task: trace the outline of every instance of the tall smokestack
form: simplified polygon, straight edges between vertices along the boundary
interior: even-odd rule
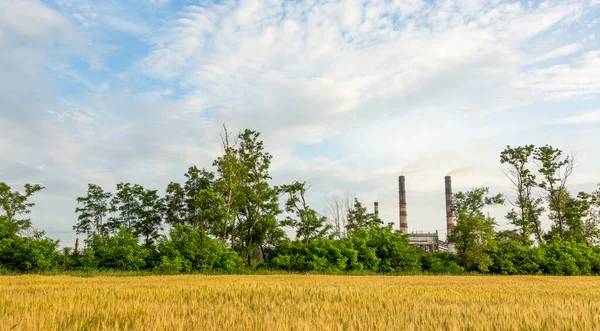
[[[378,202],[374,202],[374,212],[375,216],[379,216],[379,206]]]
[[[446,213],[447,231],[448,235],[453,229],[455,224],[453,206],[453,197],[451,180],[451,176],[445,176],[445,186],[446,208]],[[449,243],[448,244],[448,250],[454,254],[454,245]]]
[[[75,252],[77,255],[79,247],[79,241],[77,237],[75,244]]]
[[[399,208],[400,228],[403,234],[407,234],[408,232],[407,212],[406,203],[405,176],[399,176]]]

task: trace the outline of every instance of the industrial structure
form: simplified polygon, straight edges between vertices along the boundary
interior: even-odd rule
[[[408,221],[406,205],[406,197],[405,180],[405,176],[399,176],[399,212],[400,228],[403,234],[408,234]]]
[[[454,253],[454,245],[445,241],[440,240],[438,231],[432,232],[414,231],[409,233],[408,224],[406,190],[406,181],[405,176],[399,176],[398,182],[399,188],[399,223],[401,232],[408,235],[409,244],[413,246],[418,246],[427,251],[432,252],[439,250],[447,251],[453,253]],[[447,235],[451,232],[454,227],[455,221],[453,206],[453,197],[451,180],[451,176],[445,176],[444,180],[445,184],[446,218],[446,223]],[[379,206],[378,202],[374,202],[374,212],[377,217],[379,214]]]
[[[454,213],[453,208],[453,196],[451,180],[451,176],[445,176],[445,185],[446,207],[446,217],[447,235],[454,229],[455,221]],[[448,251],[454,253],[454,246],[452,243],[448,243]]]

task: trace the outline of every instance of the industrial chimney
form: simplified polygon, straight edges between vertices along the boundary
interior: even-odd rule
[[[447,235],[451,232],[455,225],[454,220],[453,201],[453,197],[451,180],[451,176],[445,176],[445,186],[446,208]],[[448,251],[454,254],[454,245],[449,243],[448,244]]]
[[[400,228],[403,234],[407,234],[408,232],[407,211],[406,206],[406,197],[405,180],[405,176],[399,176],[399,208]]]
[[[377,216],[379,216],[379,206],[378,202],[374,202],[374,212],[375,216],[379,217]]]

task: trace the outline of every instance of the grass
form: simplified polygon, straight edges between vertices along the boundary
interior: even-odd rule
[[[200,275],[121,277],[104,276],[87,278],[68,276],[23,275],[0,277],[0,330],[76,329],[81,330],[111,329],[190,330],[236,329],[253,330],[278,329],[311,330],[366,329],[396,330],[517,329],[540,330],[553,329],[600,329],[600,278],[587,277],[517,276],[510,277],[494,276],[399,276],[249,275],[227,276],[204,276]]]

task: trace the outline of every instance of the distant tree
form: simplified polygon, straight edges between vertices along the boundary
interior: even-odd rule
[[[45,188],[39,185],[26,184],[24,193],[17,191],[13,191],[10,186],[3,182],[0,183],[0,266],[17,271],[32,272],[47,270],[55,265],[58,257],[56,250],[59,242],[45,237],[44,232],[33,230],[31,220],[23,217],[31,212],[31,208],[36,204],[28,200],[37,192]]]
[[[481,272],[486,272],[492,264],[492,260],[489,254],[495,248],[494,233],[495,220],[490,217],[486,217],[483,211],[484,206],[503,204],[504,200],[501,195],[489,196],[489,188],[485,187],[481,188],[477,188],[464,192],[459,192],[454,195],[454,210],[456,214],[456,225],[452,231],[448,234],[448,241],[455,244],[457,252],[462,258],[466,269],[471,265],[476,266]]]
[[[590,206],[587,217],[583,223],[583,237],[585,238],[585,242],[587,246],[598,245],[600,242],[600,184],[598,184],[598,189],[592,193],[589,200]]]
[[[259,139],[260,133],[247,129],[238,136],[239,146],[236,151],[238,163],[237,173],[239,180],[239,200],[236,204],[237,210],[235,214],[237,218],[237,223],[235,229],[237,242],[233,245],[246,259],[249,266],[254,255],[255,259],[263,249],[270,232],[274,235],[279,227],[276,217],[280,213],[277,190],[269,184],[270,177],[269,172],[272,156],[264,150],[264,143]]]
[[[228,237],[233,235],[234,224],[236,217],[236,211],[235,204],[239,199],[236,197],[241,193],[239,189],[241,180],[240,167],[237,151],[237,141],[231,139],[231,133],[229,133],[227,127],[223,123],[223,131],[221,134],[221,146],[223,154],[212,163],[217,169],[219,176],[215,184],[217,192],[221,193],[225,200],[226,205],[225,210],[225,218],[222,226],[221,241],[225,243]]]
[[[167,189],[167,194],[164,202],[167,222],[172,225],[179,224],[187,225],[204,231],[217,237],[220,237],[223,227],[223,223],[226,217],[224,200],[215,189],[215,174],[211,172],[191,166],[185,175],[186,181],[183,186],[177,183],[170,183]]]
[[[166,210],[166,219],[167,223],[173,226],[177,224],[186,224],[187,215],[186,196],[183,188],[180,183],[170,182],[166,190],[166,195],[164,199],[164,203]]]
[[[348,221],[348,215],[349,211],[353,208],[354,199],[350,192],[346,192],[342,195],[335,195],[327,198],[326,205],[326,214],[329,221],[333,226],[333,231],[335,236],[339,239],[346,238],[346,228]]]
[[[83,206],[77,207],[75,211],[79,214],[78,219],[79,222],[73,227],[77,234],[85,233],[90,237],[94,234],[98,234],[102,236],[107,236],[107,231],[105,222],[107,219],[107,215],[110,209],[110,199],[112,195],[110,192],[105,192],[100,186],[93,184],[88,184],[88,189],[86,197],[78,197],[77,202]]]
[[[205,227],[202,217],[204,216],[202,209],[201,210],[202,205],[198,200],[201,192],[208,190],[212,190],[215,176],[212,172],[207,171],[204,169],[199,169],[195,166],[191,166],[185,175],[186,181],[183,188],[185,193],[185,197],[184,199],[187,211],[186,222],[189,225],[195,228],[201,228]]]
[[[512,202],[514,208],[507,215],[508,220],[519,229],[520,242],[526,245],[530,244],[530,233],[534,234],[538,242],[542,242],[542,230],[540,217],[543,211],[543,199],[534,197],[532,192],[537,186],[536,177],[529,168],[529,164],[535,150],[535,145],[527,145],[513,148],[509,146],[500,154],[501,163],[509,166],[505,173],[511,182],[517,194],[516,201]]]
[[[367,209],[362,204],[359,200],[355,198],[353,208],[349,210],[348,214],[348,218],[346,228],[347,233],[350,235],[357,230],[372,227],[381,227],[383,223],[379,217],[372,213],[367,213]]]
[[[141,202],[139,198],[143,195],[144,189],[141,185],[132,185],[129,183],[118,183],[116,187],[116,192],[112,197],[110,204],[110,210],[113,214],[105,226],[112,232],[117,232],[119,228],[123,226],[129,230],[131,230],[137,227],[141,216]]]
[[[326,237],[332,229],[331,225],[327,223],[327,218],[323,216],[319,216],[316,211],[308,206],[305,195],[308,188],[305,182],[300,182],[296,181],[288,185],[283,185],[279,188],[279,192],[287,196],[285,207],[285,211],[291,213],[295,213],[295,218],[288,217],[283,221],[279,223],[283,226],[289,226],[296,229],[296,239],[302,240],[308,248],[310,240]]]
[[[25,193],[14,191],[5,182],[0,182],[0,202],[3,214],[5,230],[12,234],[16,235],[25,230],[31,228],[31,223],[30,219],[17,219],[17,215],[25,215],[31,213],[30,209],[36,204],[28,201],[35,193],[44,189],[45,188],[37,184],[33,185],[29,184],[24,185]]]
[[[211,188],[199,190],[198,194],[192,204],[196,214],[193,226],[200,229],[206,233],[212,235],[216,238],[221,238],[223,231],[223,227],[227,225],[224,222],[227,217],[226,210],[226,203],[223,197]]]
[[[556,235],[560,240],[564,239],[565,222],[564,207],[565,202],[569,199],[567,192],[566,185],[574,167],[574,155],[563,156],[563,152],[548,145],[536,148],[534,152],[533,158],[538,167],[538,172],[542,175],[543,179],[538,185],[544,190],[550,213],[549,218],[554,222],[554,226],[556,230]]]
[[[160,198],[157,190],[151,190],[147,189],[139,192],[138,198],[140,202],[139,216],[139,220],[134,230],[136,235],[141,236],[144,240],[146,246],[149,247],[153,245],[159,237],[159,233],[163,230],[163,223],[165,216],[165,212],[166,208],[164,204],[164,200]]]
[[[584,192],[579,192],[577,196],[573,197],[567,192],[563,192],[563,199],[564,203],[559,207],[553,207],[554,210],[559,210],[563,217],[563,239],[589,245],[593,243],[600,233],[597,222],[594,217],[596,200],[594,194],[588,194]],[[548,239],[559,238],[559,229],[556,223],[548,234]]]

